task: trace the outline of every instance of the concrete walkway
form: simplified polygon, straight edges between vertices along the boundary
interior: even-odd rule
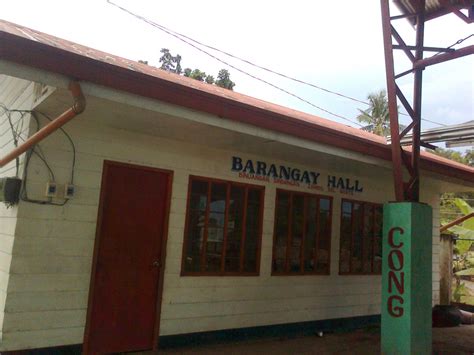
[[[346,333],[324,334],[323,337],[311,336],[290,338],[264,339],[231,343],[159,350],[159,354],[174,355],[178,354],[209,355],[265,354],[276,355],[296,354],[300,355],[307,354],[359,354],[363,355],[380,354],[380,340],[379,329],[368,329]],[[474,325],[465,325],[453,328],[433,328],[433,354],[474,354]],[[151,352],[140,354],[153,354]]]

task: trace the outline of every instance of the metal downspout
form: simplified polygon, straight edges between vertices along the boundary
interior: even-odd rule
[[[0,160],[0,168],[4,167],[7,164],[18,157],[25,152],[64,125],[72,119],[83,112],[86,106],[86,101],[78,82],[72,81],[69,85],[68,89],[71,91],[74,102],[71,108],[67,110],[27,139],[24,143],[17,147],[12,151]]]

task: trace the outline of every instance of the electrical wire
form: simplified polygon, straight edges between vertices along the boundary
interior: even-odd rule
[[[35,204],[46,205],[64,206],[69,201],[66,199],[60,203],[52,202],[52,198],[50,197],[46,200],[40,200],[32,199],[28,197],[27,185],[28,173],[28,169],[31,157],[35,151],[36,144],[26,152],[26,156],[24,174],[24,178],[22,182],[22,188],[20,194],[21,200],[27,202]],[[34,117],[37,124],[37,132],[40,128],[39,119],[32,112],[32,116]],[[54,175],[48,164],[47,164],[45,159],[43,161],[50,171],[53,177],[54,182]]]
[[[51,181],[54,182],[56,181],[54,173],[52,169],[49,164],[48,164],[44,154],[39,144],[37,144],[31,148],[33,152],[44,164],[48,170],[50,174]],[[36,123],[37,128],[36,131],[38,131],[40,127],[39,119],[38,118],[35,113],[31,114],[34,119]],[[38,149],[38,151],[35,150]]]
[[[474,37],[474,33],[458,40],[449,46],[445,48],[448,49],[448,50],[459,44],[460,44],[468,39],[472,37]],[[439,52],[432,56],[434,57],[441,54],[445,52]]]
[[[38,125],[39,130],[39,121],[36,115],[38,114],[51,122],[53,120],[50,116],[43,112],[35,110],[28,110],[8,109],[4,104],[0,103],[0,107],[5,111],[10,112],[15,112],[22,113],[21,120],[24,118],[24,114],[31,114],[34,118]],[[75,145],[72,139],[68,133],[61,126],[59,129],[65,136],[69,142],[71,146],[72,152],[72,162],[70,184],[74,183],[75,168],[76,162],[76,150]],[[28,127],[26,129],[19,134],[27,132]],[[12,140],[8,141],[11,142]]]
[[[13,166],[9,168],[7,168],[4,170],[0,171],[0,175],[2,175],[11,170],[15,169],[16,167],[17,166]]]
[[[0,149],[2,149],[6,147],[15,140],[12,138],[13,139],[6,140],[0,147]],[[22,131],[17,133],[21,136],[28,132],[29,127],[27,127]],[[8,129],[8,130],[3,133],[5,133],[9,131],[11,129]],[[1,135],[0,135],[1,138],[3,136]]]
[[[135,13],[109,0],[107,2],[132,16],[174,37],[224,64],[229,66],[242,73],[267,84],[301,100],[308,104],[334,116],[341,118],[362,127],[365,127],[345,117],[333,113],[311,103],[289,92],[250,74],[233,66],[211,54],[197,47],[186,41],[186,39],[201,46],[215,51],[237,60],[241,61],[247,64],[270,73],[325,92],[359,103],[370,106],[370,103],[332,90],[330,90],[312,83],[281,73],[255,63],[247,59],[235,55],[199,41],[181,33],[175,31],[165,26],[159,24],[153,21]],[[424,118],[421,118],[421,120],[442,126],[447,126],[445,124]],[[410,115],[403,112],[399,112],[400,115],[410,117]]]
[[[289,91],[245,71],[229,63],[206,51],[193,44],[189,41],[180,37],[172,32],[167,30],[154,22],[132,12],[114,3],[109,0],[106,1],[110,4],[113,5],[135,17],[159,29],[183,42],[221,63],[243,74],[272,87],[314,107],[322,111],[331,115],[342,119],[363,128],[363,125],[348,118],[338,114],[330,111],[309,101]]]
[[[0,115],[6,114],[7,118],[2,123],[3,125],[7,120],[11,123],[10,125],[12,132],[13,139],[6,144],[13,141],[15,146],[18,146],[18,141],[20,138],[23,142],[22,134],[28,130],[27,126],[23,131],[24,119],[27,114],[31,114],[36,124],[36,131],[39,131],[40,127],[40,122],[37,114],[52,122],[54,120],[46,114],[40,111],[30,110],[9,109],[2,103],[0,103],[0,108],[4,110]],[[22,188],[20,194],[20,198],[24,201],[37,204],[46,205],[64,206],[70,199],[65,199],[60,203],[52,202],[52,198],[45,200],[37,200],[29,198],[27,189],[28,171],[29,164],[32,156],[34,154],[41,160],[48,170],[52,181],[55,182],[55,175],[44,154],[40,146],[36,144],[27,151],[24,166],[24,178],[22,182]],[[72,146],[72,158],[70,184],[73,184],[74,180],[76,160],[76,150],[75,145],[70,135],[61,127],[59,128]],[[11,119],[11,113],[19,113],[20,117],[17,122],[13,123]],[[4,173],[16,167],[11,167],[1,172]],[[18,164],[16,177],[18,177]]]
[[[24,123],[24,118],[27,112],[24,110],[9,110],[1,103],[0,106],[4,109],[3,113],[9,117],[2,122],[4,123],[9,120],[13,138],[5,143],[2,148],[9,144],[9,143],[13,142],[14,146],[17,147],[20,140],[25,141],[21,135],[26,132],[28,128],[23,129]],[[33,152],[38,155],[38,156],[46,165],[54,182],[54,174],[51,169],[47,163],[43,152],[41,156],[41,154],[35,151]],[[17,123],[12,124],[11,115],[12,112],[20,113],[20,118],[15,122]],[[39,122],[36,116],[33,115],[36,121],[38,128],[39,126]],[[39,144],[36,148],[40,149]],[[18,177],[18,168],[16,176]],[[5,131],[3,134],[7,132]],[[15,159],[18,160],[18,158]]]
[[[147,23],[159,28],[170,32],[176,35],[187,39],[197,44],[225,55],[243,62],[247,64],[281,77],[315,88],[322,91],[354,101],[363,104],[370,105],[368,102],[351,97],[338,92],[333,91],[309,82],[299,79],[290,76],[273,70],[263,66],[257,64],[247,59],[245,59],[207,44],[201,42],[181,33],[175,31],[169,28],[146,19]],[[129,12],[131,14],[142,19],[140,16]],[[113,5],[117,5],[109,1],[107,1]]]
[[[14,128],[13,122],[12,121],[10,112],[8,112],[7,115],[8,122],[12,133],[14,146],[17,147],[18,145],[18,138],[17,133]],[[18,177],[19,173],[19,157],[16,157],[15,159],[15,163],[16,169],[15,176]]]
[[[26,202],[43,205],[47,205],[64,206],[70,200],[66,199],[60,203],[52,202],[52,198],[48,198],[48,200],[40,200],[32,199],[28,197],[27,187],[28,171],[28,167],[33,151],[34,148],[31,148],[31,149],[27,151],[26,156],[25,167],[24,178],[22,182],[22,187],[20,195],[21,200]]]
[[[63,133],[69,142],[71,146],[72,152],[72,164],[71,171],[70,184],[74,184],[74,180],[76,161],[76,150],[75,145],[70,135],[61,127],[60,128],[61,132]],[[51,122],[54,120],[51,117],[44,113],[40,111],[36,111],[36,113],[38,113]]]

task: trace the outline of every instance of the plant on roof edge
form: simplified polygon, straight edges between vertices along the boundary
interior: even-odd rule
[[[181,57],[179,54],[175,56],[171,55],[170,51],[166,48],[163,48],[159,51],[163,54],[162,55],[159,60],[160,63],[162,63],[160,69],[166,70],[177,74],[181,74],[182,73],[181,62]]]
[[[230,75],[229,71],[225,69],[221,69],[218,73],[217,80],[212,75],[208,75],[203,71],[197,68],[193,69],[189,68],[185,68],[183,72],[181,65],[181,61],[182,57],[178,54],[174,57],[171,53],[168,48],[163,48],[159,51],[162,55],[159,60],[161,64],[160,69],[161,69],[191,78],[209,84],[213,84],[217,86],[231,90],[233,90],[235,83],[230,79]],[[148,64],[148,62],[141,60],[140,62],[144,64]]]

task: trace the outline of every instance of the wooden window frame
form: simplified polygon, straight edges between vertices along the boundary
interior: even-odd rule
[[[332,196],[282,189],[276,189],[275,206],[275,212],[273,238],[272,256],[271,275],[274,276],[287,276],[330,275],[331,263],[332,230],[333,206],[333,198]],[[276,246],[277,207],[279,193],[289,193],[289,210],[287,244],[285,260],[285,269],[288,269],[289,259],[289,247],[291,244],[292,237],[291,232],[293,195],[300,195],[304,196],[304,217],[302,243],[300,254],[300,272],[294,272],[286,271],[280,272],[274,271],[273,266],[275,262]],[[321,198],[326,199],[330,202],[329,215],[329,226],[328,267],[328,271],[304,271],[304,249],[306,234],[307,202],[307,197],[313,197],[317,198],[317,231],[316,244],[320,242],[319,221],[319,217],[320,207],[319,202]],[[315,265],[317,265],[318,249],[317,247],[314,256]]]
[[[382,203],[378,203],[366,201],[347,199],[343,198],[341,201],[340,212],[341,210],[340,219],[340,224],[339,247],[339,275],[349,276],[353,275],[356,276],[361,275],[376,276],[381,275],[381,270],[378,272],[374,272],[375,248],[375,240],[376,236],[375,225],[375,208],[384,206]],[[354,243],[354,204],[359,203],[362,206],[369,205],[373,209],[373,213],[371,247],[372,258],[371,265],[372,272],[358,272],[352,271],[352,254]],[[344,202],[351,202],[351,246],[349,264],[349,271],[343,272],[341,269],[342,260],[341,255],[342,222],[343,214],[343,206]],[[364,222],[365,208],[362,211],[362,223]],[[383,219],[382,221],[382,231],[383,229]],[[363,250],[363,247],[360,249]]]
[[[261,249],[263,226],[263,217],[265,194],[265,186],[244,183],[227,180],[190,175],[188,182],[188,187],[186,211],[184,236],[183,243],[181,269],[180,276],[260,276]],[[185,268],[186,252],[189,241],[188,233],[190,218],[190,209],[192,186],[192,181],[199,181],[209,183],[215,183],[226,184],[226,203],[224,227],[224,237],[221,260],[221,267],[220,271],[186,271]],[[242,233],[240,249],[240,271],[235,271],[225,272],[225,259],[227,240],[227,228],[230,192],[232,186],[243,187],[244,189]],[[256,264],[256,272],[247,272],[243,271],[245,256],[245,241],[246,233],[247,211],[248,191],[249,187],[260,191],[260,203],[258,215],[258,219],[259,225],[257,237]],[[203,239],[203,245],[200,257],[200,268],[203,270],[205,266],[205,256],[206,252],[208,222],[206,222]],[[208,219],[210,204],[210,196],[211,190],[209,188],[206,207],[206,220]]]

